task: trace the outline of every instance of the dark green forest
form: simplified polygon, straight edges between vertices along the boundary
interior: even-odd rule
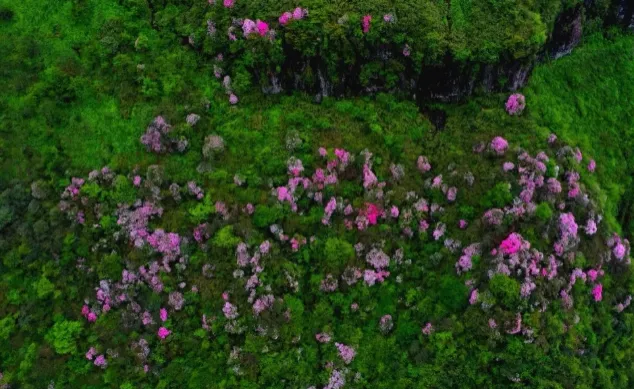
[[[629,246],[634,229],[634,4],[616,0],[276,0],[0,0],[0,388],[303,388],[634,388],[634,280]]]

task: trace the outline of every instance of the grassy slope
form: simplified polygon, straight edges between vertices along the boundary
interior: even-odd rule
[[[603,205],[607,213],[617,215],[622,196],[632,188],[634,133],[634,52],[634,38],[624,37],[609,41],[599,36],[595,36],[569,56],[550,64],[546,64],[537,68],[525,92],[529,106],[528,115],[539,126],[547,127],[568,143],[579,146],[584,153],[597,161],[597,180],[604,192],[606,197]]]

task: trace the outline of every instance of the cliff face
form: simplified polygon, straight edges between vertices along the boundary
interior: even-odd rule
[[[634,30],[634,0],[619,0],[618,2],[616,16],[618,23],[626,27],[631,30]]]
[[[401,93],[421,101],[453,102],[462,100],[475,93],[486,93],[504,91],[514,91],[524,86],[528,81],[534,65],[543,59],[558,59],[570,53],[581,41],[583,30],[584,15],[596,12],[595,0],[587,0],[560,13],[556,19],[554,27],[546,43],[539,54],[521,58],[507,58],[496,63],[474,62],[461,62],[447,55],[441,64],[414,69],[403,68],[398,71],[398,79],[389,86],[387,82],[379,76],[362,83],[360,76],[363,64],[375,63],[377,75],[383,69],[393,68],[397,56],[401,55],[399,48],[386,45],[378,47],[370,57],[351,66],[338,65],[336,80],[326,75],[334,73],[319,56],[308,59],[303,58],[289,49],[284,52],[285,60],[280,72],[275,74],[259,74],[258,77],[264,93],[271,94],[279,93],[285,90],[300,90],[314,94],[318,103],[322,97],[333,96],[371,94],[379,92],[392,92]],[[617,23],[634,29],[634,0],[617,0],[611,5],[610,16],[604,20],[605,24]]]

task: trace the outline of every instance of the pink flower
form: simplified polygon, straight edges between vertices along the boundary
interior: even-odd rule
[[[324,216],[322,219],[322,223],[326,225],[329,224],[330,219],[333,213],[336,209],[337,205],[336,199],[333,197],[331,197],[324,210]]]
[[[307,15],[308,15],[308,11],[307,9],[303,9],[299,7],[298,7],[294,9],[292,15],[293,19],[297,20],[301,20],[302,19]]]
[[[90,347],[90,348],[86,354],[85,355],[86,359],[91,360],[93,359],[95,354],[96,354],[96,351],[94,347]]]
[[[502,155],[505,153],[509,146],[507,141],[503,138],[499,136],[497,136],[491,141],[490,146],[493,151],[498,155]]]
[[[159,315],[162,322],[165,322],[168,318],[168,314],[166,309],[162,308],[160,310],[160,315]]]
[[[150,313],[147,311],[145,311],[142,315],[142,322],[145,326],[149,325],[153,323],[153,320]]]
[[[469,300],[470,305],[474,305],[478,300],[478,289],[475,289],[471,292]]]
[[[431,323],[429,322],[428,322],[425,327],[422,328],[422,333],[426,335],[430,335],[433,331],[433,327]]]
[[[266,254],[269,252],[270,248],[270,242],[267,240],[260,244],[260,250],[261,254]]]
[[[592,159],[589,163],[587,169],[588,167],[588,171],[593,172],[595,171],[596,167],[596,163],[594,159]]]
[[[557,140],[557,136],[553,133],[551,133],[548,138],[548,143],[551,144],[555,143]]]
[[[340,357],[341,357],[345,364],[350,364],[355,357],[356,356],[356,352],[353,348],[341,343],[334,343],[337,348],[339,352]]]
[[[468,222],[463,219],[462,218],[459,222],[459,227],[460,229],[464,229],[468,226]]]
[[[133,178],[133,185],[137,187],[139,187],[141,183],[141,177],[137,175]]]
[[[500,250],[502,250],[503,254],[507,255],[511,255],[516,253],[520,250],[522,243],[522,236],[516,233],[511,233],[506,239],[501,242],[500,246]]]
[[[82,316],[86,316],[85,317],[90,313],[90,310],[88,306],[87,305],[83,305],[81,312]]]
[[[282,202],[285,201],[291,201],[291,197],[289,193],[289,191],[287,187],[282,186],[277,188],[277,196],[278,200]]]
[[[320,147],[318,150],[319,155],[322,157],[326,157],[327,155],[327,151],[324,147]]]
[[[560,215],[560,232],[563,240],[568,240],[576,238],[578,230],[578,226],[572,213],[564,213]]]
[[[489,327],[492,329],[493,329],[497,328],[497,324],[495,320],[492,318],[490,318],[488,322]]]
[[[89,312],[87,316],[87,320],[90,322],[95,322],[97,319],[97,315],[93,312]]]
[[[372,171],[370,167],[366,164],[363,167],[363,180],[364,180],[363,184],[364,188],[368,189],[369,188],[377,184],[378,181],[376,176]]]
[[[234,5],[235,0],[224,0],[223,3],[224,7],[228,8],[232,8]]]
[[[231,105],[235,105],[237,104],[239,100],[237,96],[235,94],[231,93],[229,97],[229,101]]]
[[[228,301],[229,297],[229,296],[228,292],[223,292],[222,294],[222,298],[224,301]]]
[[[293,17],[293,15],[289,12],[284,12],[278,19],[279,23],[282,25],[286,25]]]
[[[164,327],[160,327],[157,333],[160,339],[164,339],[171,334],[171,331]]]
[[[267,23],[258,19],[256,23],[257,31],[260,36],[265,36],[268,31],[269,31],[269,27]]]
[[[624,245],[620,242],[618,242],[615,246],[613,250],[613,252],[616,258],[620,260],[624,258],[626,251],[626,249]]]
[[[515,165],[511,162],[505,162],[503,165],[503,171],[506,172],[513,170],[515,167]]]
[[[419,156],[417,160],[417,168],[423,173],[430,171],[432,167],[431,166],[427,157],[423,156]]]
[[[331,341],[331,337],[329,334],[325,333],[318,333],[320,334],[316,334],[316,340],[321,343],[328,343]]]
[[[447,200],[450,202],[452,202],[456,200],[457,192],[457,188],[455,187],[450,187],[447,192]]]
[[[411,49],[409,45],[407,44],[406,44],[403,49],[402,53],[405,57],[409,57],[411,53]]]
[[[442,185],[443,179],[442,175],[439,175],[433,178],[431,187],[435,189],[437,189],[441,187]]]
[[[602,284],[597,284],[592,290],[592,294],[593,296],[595,301],[598,302],[602,300],[602,293],[603,289]]]
[[[258,32],[258,29],[256,24],[253,20],[247,19],[246,18],[243,22],[242,26],[244,37],[248,37],[250,34]]]
[[[364,214],[367,218],[370,225],[374,225],[377,224],[378,218],[380,214],[379,208],[374,204],[370,203],[366,203],[366,209],[364,210]]]
[[[391,216],[394,218],[398,218],[400,213],[398,207],[396,206],[392,206],[390,212]]]
[[[104,355],[102,354],[95,358],[94,363],[95,366],[100,367],[104,369],[107,367],[107,362]]]
[[[597,278],[599,274],[597,270],[593,269],[592,269],[587,272],[587,275],[593,283]]]
[[[224,306],[223,308],[223,312],[226,318],[229,319],[235,319],[238,315],[237,307],[230,303],[231,302],[226,301]]]
[[[506,110],[509,115],[520,115],[525,108],[525,97],[521,94],[517,93],[509,96],[509,97],[505,105]]]
[[[371,23],[372,17],[371,15],[364,15],[362,19],[362,23],[363,33],[366,34],[369,32]]]

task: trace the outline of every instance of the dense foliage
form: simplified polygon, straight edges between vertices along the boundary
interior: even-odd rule
[[[396,45],[403,56],[394,67],[437,63],[448,53],[459,60],[488,62],[537,54],[552,29],[557,14],[578,1],[327,2],[207,1],[0,1],[0,78],[6,87],[0,99],[0,386],[23,388],[423,388],[458,387],[629,388],[634,382],[630,252],[632,192],[633,37],[616,34],[593,35],[569,57],[538,66],[528,87],[518,93],[479,97],[459,105],[429,104],[424,111],[447,114],[443,126],[433,126],[414,103],[383,94],[357,99],[324,99],[319,105],[303,94],[262,96],[255,86],[263,69],[274,69],[291,53],[351,64],[377,43]],[[234,17],[254,21],[245,39],[242,22],[232,42],[227,33]],[[609,3],[598,1],[586,20],[602,20]],[[381,74],[369,61],[359,74]],[[221,78],[216,77],[220,52],[225,64]],[[210,37],[208,19],[213,21],[217,38]]]

